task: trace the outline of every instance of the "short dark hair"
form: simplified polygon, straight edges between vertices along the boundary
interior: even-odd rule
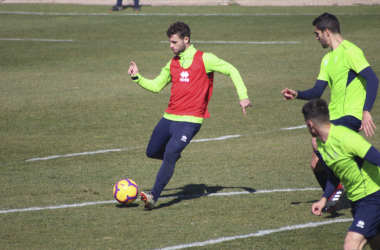
[[[323,30],[328,29],[333,33],[339,33],[340,35],[340,25],[338,20],[334,15],[327,13],[323,13],[323,14],[315,19],[314,19],[313,24],[318,30],[325,31]]]
[[[187,23],[181,22],[175,22],[177,23],[173,23],[166,32],[169,39],[172,35],[178,35],[179,38],[184,39],[185,37],[189,37],[190,40],[190,28]]]
[[[310,120],[318,124],[325,124],[330,122],[330,119],[328,106],[326,101],[322,99],[313,99],[308,102],[303,106],[302,110],[303,116],[304,114],[305,121]]]

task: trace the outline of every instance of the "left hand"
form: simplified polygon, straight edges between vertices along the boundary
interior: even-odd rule
[[[363,115],[362,124],[359,130],[359,131],[364,130],[365,135],[368,137],[372,137],[372,136],[374,133],[373,128],[376,129],[376,127],[372,120],[372,119],[371,115],[369,111],[363,111]]]
[[[249,107],[248,106],[252,107],[252,105],[249,100],[248,98],[246,99],[240,100],[240,105],[242,108],[244,114],[246,117],[246,112],[245,108]]]

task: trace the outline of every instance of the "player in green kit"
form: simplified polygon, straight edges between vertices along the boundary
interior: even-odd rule
[[[324,13],[313,21],[314,30],[316,35],[316,39],[320,42],[323,48],[331,48],[330,52],[326,54],[322,60],[318,77],[314,87],[305,91],[297,91],[285,88],[282,92],[285,100],[296,99],[309,100],[321,97],[328,84],[331,89],[331,101],[329,105],[331,122],[336,125],[342,125],[357,132],[363,129],[366,136],[372,136],[376,127],[372,120],[370,112],[376,98],[379,80],[367,61],[364,56],[362,50],[352,43],[344,39],[340,33],[340,25],[338,19],[333,15],[328,13]],[[323,190],[325,189],[327,178],[326,172],[318,159],[318,152],[313,154],[311,163],[311,167],[316,178]],[[334,195],[332,195],[323,212],[329,212],[336,208],[340,197],[344,192],[343,186],[339,185]]]
[[[372,249],[380,249],[380,158],[380,152],[363,138],[362,136],[350,129],[344,126],[336,126],[330,122],[329,111],[326,101],[319,99],[314,99],[305,104],[302,110],[308,130],[313,137],[318,139],[312,145],[314,151],[320,152],[321,156],[320,161],[323,161],[328,177],[327,184],[322,198],[311,206],[311,212],[316,215],[320,216],[323,208],[325,207],[327,200],[331,195],[340,182],[344,185],[348,198],[351,202],[353,221],[345,238],[344,245],[344,249],[350,250],[355,249],[362,249],[368,243]]]

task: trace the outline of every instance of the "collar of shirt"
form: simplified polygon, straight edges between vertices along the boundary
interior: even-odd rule
[[[197,51],[194,47],[193,45],[189,45],[191,46],[188,48],[183,52],[178,55],[180,59],[179,61],[182,67],[186,69],[187,68],[191,65],[194,56]]]

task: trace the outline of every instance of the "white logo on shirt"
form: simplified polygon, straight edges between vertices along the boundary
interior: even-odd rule
[[[187,71],[183,71],[180,75],[181,76],[180,81],[181,82],[189,82],[189,78],[187,77],[189,77],[189,73]]]
[[[187,140],[187,136],[183,135],[181,139],[181,141],[186,142]]]
[[[325,60],[324,63],[325,67],[328,63],[328,60]]]
[[[362,228],[363,229],[365,225],[365,222],[361,220],[359,221],[358,222],[356,226]]]

